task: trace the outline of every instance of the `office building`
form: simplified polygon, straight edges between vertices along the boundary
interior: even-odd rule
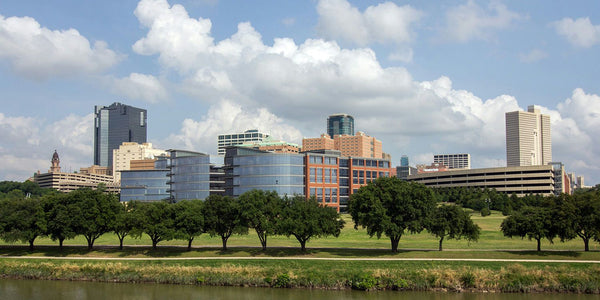
[[[166,168],[169,170],[168,175],[169,192],[171,201],[176,202],[182,200],[198,199],[202,200],[206,198],[210,195],[210,159],[209,155],[202,153],[183,150],[167,150],[169,158]]]
[[[323,134],[318,138],[304,138],[302,142],[302,151],[329,150],[336,150],[341,151],[341,156],[367,157],[372,158],[383,158],[382,145],[381,141],[367,135],[363,132],[359,131],[354,135],[336,135],[332,138],[325,134]],[[389,159],[388,155],[385,159]]]
[[[409,166],[402,166],[402,165],[396,167],[396,177],[402,180],[404,180],[406,181],[409,175],[417,174],[417,168]]]
[[[115,182],[120,182],[120,172],[122,171],[131,169],[131,162],[135,160],[153,159],[156,157],[163,156],[167,154],[165,150],[162,150],[153,148],[151,143],[123,142],[118,148],[113,150],[113,160],[112,169]]]
[[[327,133],[331,139],[338,135],[350,135],[350,136],[354,135],[354,119],[351,115],[345,114],[336,114],[330,115],[327,119]]]
[[[149,170],[125,170],[121,171],[121,179],[120,183],[121,188],[120,199],[121,202],[135,201],[161,201],[170,198],[168,180],[168,169],[151,169]]]
[[[584,176],[577,176],[576,179],[577,180],[577,184],[576,184],[578,188],[585,188]]]
[[[274,140],[270,137],[266,137],[262,142],[258,142],[246,143],[238,146],[252,148],[264,151],[282,153],[300,153],[300,147],[296,144],[278,140]]]
[[[471,169],[471,161],[470,154],[462,154],[438,154],[434,155],[434,164],[441,164],[445,166],[449,169]]]
[[[506,126],[506,142],[507,164],[508,167],[546,165],[552,161],[550,118],[548,115],[541,114],[539,108],[532,105],[528,107],[528,112],[520,111],[508,112],[505,114]]]
[[[402,155],[400,161],[400,166],[405,167],[409,166],[409,157],[406,155]]]
[[[256,128],[251,130],[247,130],[242,133],[234,133],[222,134],[218,135],[218,155],[225,155],[225,151],[226,147],[252,143],[259,143],[264,141],[270,135],[265,133],[259,132]]]
[[[118,149],[123,142],[147,143],[147,111],[145,110],[116,102],[108,106],[95,106],[94,131],[94,165],[102,166],[112,168],[113,164],[113,150]]]

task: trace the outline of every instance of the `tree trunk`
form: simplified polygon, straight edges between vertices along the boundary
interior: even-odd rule
[[[227,251],[227,243],[228,237],[222,236],[222,251]]]
[[[584,241],[584,248],[585,250],[583,251],[589,251],[589,238],[585,238],[583,239]]]
[[[88,245],[88,250],[93,250],[94,239],[86,237],[86,238]]]
[[[156,250],[157,249],[157,245],[158,241],[154,239],[152,239],[152,246],[153,250]]]
[[[193,238],[189,238],[191,239],[188,239],[188,246],[187,251],[191,251],[192,247]]]
[[[265,233],[262,235],[257,231],[258,236],[262,246],[262,250],[265,251],[266,251],[267,247],[267,234]]]
[[[391,242],[391,246],[392,250],[391,251],[395,253],[398,252],[398,247],[399,241],[401,236],[391,236],[390,238]]]
[[[59,250],[61,251],[63,250],[63,246],[64,238],[59,238]]]
[[[541,237],[540,239],[536,239],[537,241],[537,251],[540,252],[541,250]]]
[[[36,239],[30,239],[29,242],[29,250],[32,251],[34,250],[34,240]]]
[[[444,236],[442,236],[439,241],[439,251],[442,251],[442,245],[444,238]]]
[[[119,243],[120,241],[119,248],[121,250],[123,250],[123,245],[124,235],[123,237],[119,237]]]
[[[305,244],[306,246],[306,240],[300,240],[301,247],[301,251],[303,252],[307,251],[306,250]]]

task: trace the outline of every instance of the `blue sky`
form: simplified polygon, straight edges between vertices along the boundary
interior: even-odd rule
[[[0,2],[0,86],[3,103],[0,113],[0,159],[6,162],[0,170],[0,180],[24,180],[37,170],[47,171],[54,148],[58,150],[64,170],[77,170],[92,163],[92,113],[94,105],[108,105],[116,101],[148,109],[149,141],[162,148],[181,148],[216,154],[216,136],[220,133],[257,128],[284,140],[299,143],[303,137],[315,137],[325,131],[325,121],[328,114],[343,112],[355,115],[355,128],[380,139],[396,165],[402,153],[410,156],[411,164],[431,162],[435,153],[471,153],[474,167],[505,166],[504,113],[536,104],[552,117],[553,160],[564,162],[568,171],[585,176],[587,185],[600,181],[600,139],[596,131],[600,123],[600,3],[596,1],[362,1],[333,0],[287,1],[231,1],[209,0],[168,1],[5,1]]]

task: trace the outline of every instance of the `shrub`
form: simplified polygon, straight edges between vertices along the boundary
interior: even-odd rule
[[[290,283],[291,281],[290,277],[287,273],[283,273],[285,274],[278,275],[273,284],[274,287],[281,288],[290,287]]]
[[[491,215],[491,211],[486,207],[482,209],[481,210],[481,216],[483,217]]]
[[[352,279],[351,286],[352,289],[369,291],[373,289],[377,283],[377,280],[370,274],[365,273],[357,276]]]
[[[462,275],[460,278],[461,284],[462,282],[463,287],[474,287],[475,285],[475,276],[474,274],[470,272],[467,272],[463,274]]]

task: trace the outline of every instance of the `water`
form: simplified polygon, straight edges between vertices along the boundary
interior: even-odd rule
[[[130,300],[143,299],[175,299],[179,300],[192,299],[208,299],[223,300],[228,299],[253,300],[278,299],[299,300],[303,299],[318,300],[356,299],[435,300],[546,300],[564,300],[579,299],[583,300],[600,299],[600,295],[554,294],[512,294],[490,293],[453,293],[381,291],[377,292],[316,290],[302,289],[281,289],[230,287],[211,287],[176,285],[82,282],[0,279],[0,299],[42,299],[47,300],[62,299],[66,300],[73,299],[83,300],[106,299],[126,299]]]

